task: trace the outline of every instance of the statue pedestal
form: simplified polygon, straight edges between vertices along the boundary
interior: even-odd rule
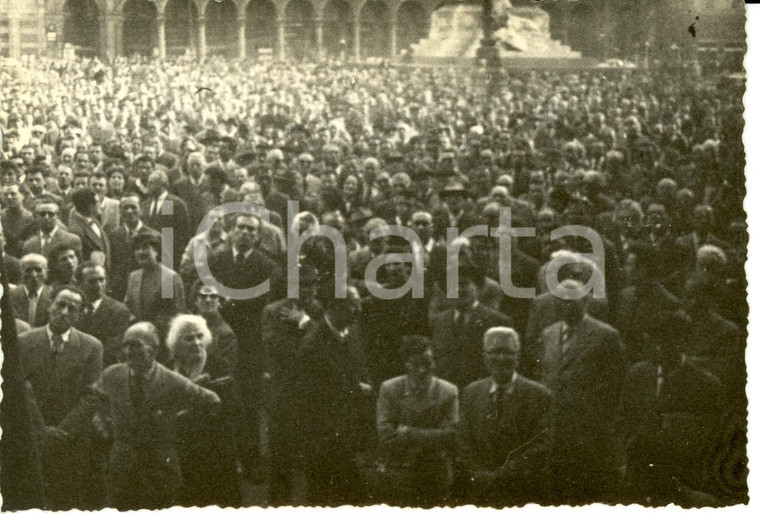
[[[549,30],[549,16],[547,12],[538,7],[527,6],[521,7],[508,6],[495,10],[497,21],[505,15],[508,21],[493,33],[500,58],[581,58],[580,53],[557,41],[552,39]],[[425,58],[455,58],[472,59],[476,58],[483,38],[482,21],[482,7],[473,5],[448,5],[437,10],[432,14],[430,35],[412,47],[413,56]]]

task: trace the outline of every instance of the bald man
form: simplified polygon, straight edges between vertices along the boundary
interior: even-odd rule
[[[490,376],[469,384],[462,393],[459,435],[467,502],[478,505],[499,506],[521,505],[529,501],[540,503],[545,493],[549,444],[548,415],[551,403],[551,394],[548,388],[517,373],[521,345],[518,333],[514,329],[501,326],[488,329],[483,338],[483,359]]]
[[[181,481],[174,428],[177,414],[190,409],[207,409],[221,400],[215,393],[199,386],[188,379],[155,361],[160,345],[158,332],[155,326],[147,322],[138,322],[127,329],[123,337],[125,361],[108,367],[92,387],[93,393],[81,401],[76,411],[60,428],[70,433],[78,432],[98,412],[112,419],[113,445],[110,452],[108,471],[108,488],[109,506],[120,510],[153,509],[166,508],[176,504]]]

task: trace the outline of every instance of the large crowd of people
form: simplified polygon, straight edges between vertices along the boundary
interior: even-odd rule
[[[139,59],[50,61],[31,57],[0,71],[2,145],[0,167],[3,257],[45,486],[45,509],[158,508],[173,505],[244,506],[246,482],[266,485],[266,505],[520,505],[528,502],[581,504],[594,501],[713,506],[746,502],[746,226],[744,213],[743,84],[681,70],[505,71],[496,85],[483,69],[187,61],[161,62]],[[506,246],[473,227],[497,228],[506,207],[516,228],[534,230]],[[233,202],[263,206],[270,217],[244,212],[223,215],[213,208]],[[586,226],[599,236],[604,253],[575,231],[557,236],[556,228]],[[417,237],[377,236],[378,228],[408,226]],[[229,293],[268,282],[268,292],[248,299]],[[507,295],[508,283],[536,295]],[[289,249],[308,228],[316,235]],[[423,277],[422,295],[406,286]],[[417,264],[400,259],[398,254],[422,256]],[[601,273],[603,289],[587,290]],[[393,300],[375,293],[400,290]],[[460,258],[452,269],[451,248]]]

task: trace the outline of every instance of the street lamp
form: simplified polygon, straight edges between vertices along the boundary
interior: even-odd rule
[[[483,36],[480,47],[476,55],[479,61],[485,61],[487,76],[486,82],[487,94],[489,97],[496,96],[500,93],[501,85],[501,66],[497,44],[493,36],[495,29],[495,21],[493,17],[493,0],[483,0],[482,16]]]

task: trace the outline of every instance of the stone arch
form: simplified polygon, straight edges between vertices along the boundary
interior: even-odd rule
[[[389,46],[390,40],[390,9],[387,3],[381,0],[366,0],[361,7],[360,16],[361,23],[360,42],[362,53],[362,57],[388,57],[390,50]]]
[[[188,48],[197,48],[198,40],[198,27],[197,23],[198,15],[198,8],[194,0],[168,0],[164,7],[166,42],[167,56],[181,55]]]
[[[233,58],[236,54],[238,29],[237,31],[238,5],[234,0],[224,0],[220,2],[214,1],[207,2],[205,9],[205,20],[207,48],[207,55],[222,55]]]
[[[420,2],[416,0],[412,0],[401,3],[397,9],[396,16],[398,26],[397,33],[397,47],[398,51],[409,49],[410,45],[428,36],[430,29],[430,14],[425,10],[425,6]]]
[[[343,51],[346,56],[353,55],[354,35],[351,6],[347,0],[329,0],[323,7],[322,15],[323,17],[323,45],[328,56],[333,57],[339,56]]]
[[[316,11],[313,4],[308,0],[289,0],[285,6],[285,53],[287,58],[298,60],[307,59],[313,59],[316,55],[316,38],[315,15]]]
[[[100,43],[100,8],[94,0],[65,0],[61,6],[63,21],[63,26],[58,28],[61,32],[61,43],[74,45],[76,53],[90,56],[97,55]]]
[[[247,54],[252,57],[257,57],[259,49],[271,49],[272,57],[276,54],[277,40],[277,6],[270,0],[250,0],[246,6],[246,26]]]
[[[148,56],[152,55],[153,49],[157,47],[157,30],[156,19],[158,15],[157,6],[152,2],[147,2],[143,0],[127,0],[122,3],[121,10],[123,17],[122,33],[123,51],[125,55],[138,54]]]

